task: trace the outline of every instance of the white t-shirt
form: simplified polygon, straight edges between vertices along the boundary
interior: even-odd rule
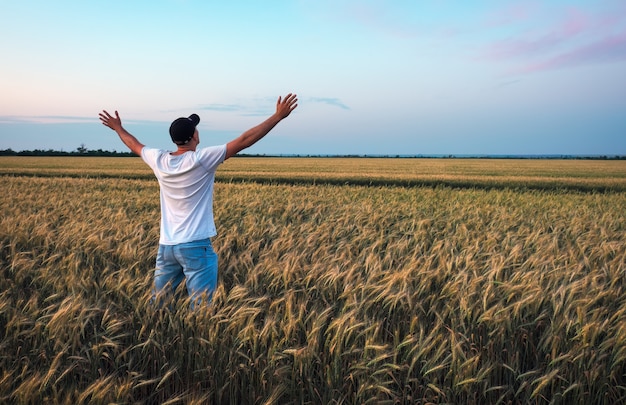
[[[141,150],[141,156],[144,162],[150,166],[158,180],[160,187],[161,218],[159,244],[172,245],[210,238],[217,234],[213,216],[213,188],[216,169],[225,160],[226,150],[226,144],[187,152],[180,155],[171,155],[169,151],[145,147]]]

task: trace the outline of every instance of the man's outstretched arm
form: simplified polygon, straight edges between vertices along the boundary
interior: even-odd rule
[[[123,143],[134,153],[139,156],[141,156],[141,152],[144,146],[132,135],[124,129],[122,125],[121,120],[117,111],[115,111],[115,117],[111,116],[106,110],[102,110],[104,111],[98,115],[103,124],[108,127],[115,131],[119,136]]]
[[[278,123],[289,115],[297,106],[297,95],[290,93],[283,99],[279,96],[276,106],[276,112],[262,123],[246,131],[237,138],[227,144],[226,159],[230,158],[242,150],[251,146],[257,142],[270,132]]]

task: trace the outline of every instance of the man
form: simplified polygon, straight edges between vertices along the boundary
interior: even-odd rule
[[[197,149],[200,136],[196,127],[201,119],[196,114],[174,120],[169,130],[172,141],[176,144],[177,150],[173,152],[146,147],[124,129],[117,111],[114,118],[105,110],[98,115],[103,124],[116,132],[124,144],[134,153],[140,156],[153,171],[160,185],[161,220],[159,245],[154,276],[154,295],[173,292],[185,278],[188,293],[192,300],[192,307],[205,293],[209,301],[217,283],[217,256],[209,239],[217,234],[213,216],[213,185],[217,167],[227,159],[258,142],[297,107],[297,95],[289,93],[285,98],[278,97],[275,113],[263,122],[224,145]]]

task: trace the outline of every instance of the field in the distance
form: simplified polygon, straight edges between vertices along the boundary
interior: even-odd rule
[[[371,158],[266,158],[262,157],[246,158],[229,159],[218,171],[217,179],[223,181],[253,181],[277,184],[334,184],[369,185],[430,186],[445,185],[455,187],[515,187],[539,189],[554,189],[561,188],[588,191],[626,191],[626,161],[618,160],[457,159]],[[0,174],[50,176],[152,178],[151,170],[138,158],[58,157],[0,157]]]
[[[220,168],[215,191],[215,212],[219,235],[213,241],[220,258],[220,284],[210,307],[191,313],[183,300],[160,312],[149,301],[159,222],[158,185],[139,158],[19,158],[0,158],[0,269],[0,403],[345,403],[623,403],[626,399],[626,186],[626,161],[511,161],[440,159],[232,159]]]

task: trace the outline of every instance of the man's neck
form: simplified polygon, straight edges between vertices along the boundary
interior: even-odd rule
[[[172,155],[180,155],[185,153],[186,152],[191,151],[195,151],[196,150],[196,146],[197,145],[189,143],[191,144],[182,145],[178,145],[178,147],[176,151],[169,153]]]

